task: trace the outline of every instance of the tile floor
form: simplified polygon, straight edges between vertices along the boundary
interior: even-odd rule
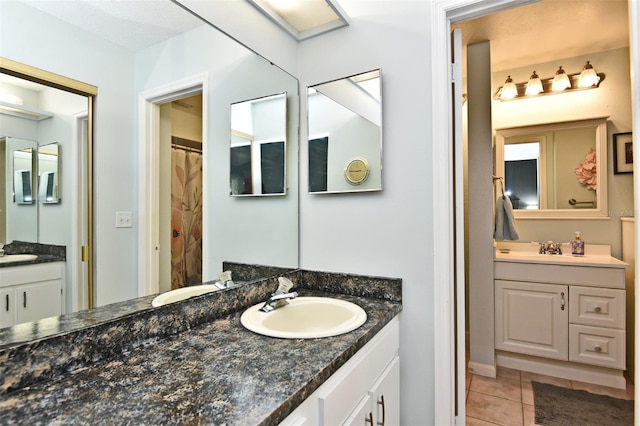
[[[466,384],[466,424],[470,426],[483,425],[535,425],[534,418],[533,393],[531,380],[575,389],[579,389],[625,399],[633,399],[633,385],[628,383],[626,389],[617,389],[562,379],[506,368],[498,367],[497,378],[494,379],[467,373]]]

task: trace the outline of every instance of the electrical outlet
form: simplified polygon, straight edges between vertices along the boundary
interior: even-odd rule
[[[132,212],[130,211],[117,211],[116,214],[116,228],[128,228],[132,227]]]

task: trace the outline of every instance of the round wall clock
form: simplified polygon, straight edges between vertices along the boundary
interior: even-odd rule
[[[366,181],[368,177],[369,173],[369,166],[367,161],[365,158],[359,157],[360,158],[355,158],[348,162],[344,170],[345,179],[352,185],[359,185]]]

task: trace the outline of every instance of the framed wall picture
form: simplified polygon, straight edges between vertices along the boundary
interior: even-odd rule
[[[613,152],[614,174],[633,173],[633,141],[631,132],[627,132],[625,133],[621,133],[613,134]]]

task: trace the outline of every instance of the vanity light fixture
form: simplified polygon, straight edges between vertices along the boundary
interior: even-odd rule
[[[349,18],[335,0],[307,0],[303,1],[295,0],[246,0],[262,13],[294,38],[299,41],[336,29],[349,25]]]
[[[543,87],[542,82],[535,70],[534,70],[529,80],[526,85],[525,95],[530,96],[537,95],[543,91]]]
[[[562,91],[566,89],[571,87],[571,82],[568,76],[562,66],[559,66],[553,79],[552,86],[552,91]]]
[[[598,88],[600,84],[605,78],[605,74],[596,72],[588,60],[581,73],[567,74],[561,65],[553,78],[544,79],[540,79],[535,70],[527,82],[519,83],[514,83],[510,75],[507,78],[504,85],[498,89],[494,96],[494,100],[507,101],[553,94],[565,93],[578,90],[584,90]]]
[[[499,93],[500,100],[505,100],[512,99],[518,96],[518,88],[509,75]]]

